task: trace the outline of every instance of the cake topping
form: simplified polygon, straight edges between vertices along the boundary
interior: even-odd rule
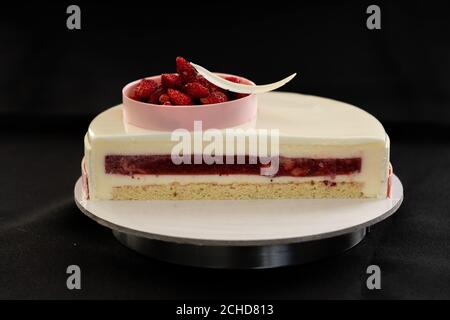
[[[206,80],[219,87],[223,89],[231,91],[231,92],[248,94],[261,93],[272,91],[279,88],[287,83],[293,79],[297,75],[295,73],[277,82],[269,84],[263,85],[249,85],[240,83],[229,79],[225,79],[209,71],[205,68],[197,64],[191,63],[191,64]]]
[[[207,97],[210,93],[208,88],[197,82],[193,82],[186,84],[184,87],[184,92],[193,98],[202,98]]]
[[[204,77],[196,71],[194,67],[188,61],[182,57],[176,57],[176,69],[177,73],[165,73],[161,74],[160,81],[161,82],[149,79],[143,79],[138,83],[130,97],[131,98],[138,101],[162,105],[189,105],[212,104],[234,100],[246,97],[247,94],[232,92],[224,89],[210,82]],[[228,76],[224,78],[233,83],[245,85],[246,81],[234,76]],[[169,89],[175,90],[169,94]]]
[[[229,100],[226,94],[222,92],[218,91],[212,91],[207,97],[203,98],[200,99],[201,103],[204,104],[211,104],[225,102]]]
[[[170,102],[170,98],[167,94],[163,94],[159,97],[159,101],[161,104],[165,104],[166,102]]]
[[[175,89],[173,89],[169,88],[168,90],[167,88],[167,94],[170,99],[170,103],[171,102],[175,105],[191,105],[192,103],[192,98],[187,95]]]
[[[182,57],[177,57],[176,60],[176,69],[178,73],[182,78],[184,82],[190,82],[195,80],[197,73],[196,71],[187,60]]]
[[[134,91],[134,98],[137,100],[144,101],[149,99],[151,94],[157,89],[158,85],[155,81],[147,79],[143,79],[136,87]]]
[[[162,74],[161,77],[161,81],[162,85],[166,88],[176,88],[174,89],[180,88],[183,84],[183,82],[179,74],[175,73],[171,73],[173,74]]]
[[[148,102],[150,103],[157,104],[159,103],[159,99],[161,95],[165,93],[165,89],[161,86],[158,86],[153,93],[149,95]]]

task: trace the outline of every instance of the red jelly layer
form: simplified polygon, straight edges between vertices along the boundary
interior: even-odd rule
[[[225,164],[225,158],[223,159],[224,164],[194,164],[193,156],[190,164],[183,164],[177,165],[172,162],[170,155],[107,155],[105,158],[105,173],[110,174],[133,175],[137,174],[158,175],[230,175],[234,174],[249,175],[260,175],[260,170],[263,165],[258,160],[256,164],[250,164],[249,157],[245,156],[245,164],[237,164],[237,157],[235,157],[234,164]],[[294,176],[303,177],[324,176],[347,175],[361,171],[361,158],[353,158],[337,159],[329,158],[321,159],[280,157],[279,170],[275,176]]]

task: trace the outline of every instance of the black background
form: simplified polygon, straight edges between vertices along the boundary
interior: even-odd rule
[[[382,30],[366,29],[366,9],[372,2],[349,2],[253,3],[240,1],[225,4],[133,2],[118,4],[103,2],[76,2],[81,8],[82,29],[70,31],[66,27],[66,9],[70,2],[42,2],[1,5],[0,17],[0,298],[287,298],[450,298],[450,222],[449,213],[450,52],[448,8],[441,2],[375,2],[381,6]],[[116,242],[108,230],[96,224],[79,212],[74,203],[72,193],[74,183],[80,174],[80,161],[83,155],[83,137],[90,121],[97,113],[120,102],[121,87],[132,80],[173,70],[176,55],[181,55],[210,69],[243,75],[258,83],[273,82],[293,72],[300,74],[282,90],[326,96],[355,104],[375,115],[384,125],[392,140],[392,163],[405,188],[405,202],[395,216],[376,226],[361,244],[345,254],[308,265],[270,270],[244,271],[221,271],[181,267],[152,260],[133,253]],[[77,263],[82,269],[82,291],[68,291],[65,285],[66,266]],[[378,264],[382,271],[382,291],[368,291],[365,286],[366,266]]]

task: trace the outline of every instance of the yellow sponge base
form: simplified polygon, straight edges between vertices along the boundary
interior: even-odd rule
[[[352,182],[339,182],[331,184],[330,182],[303,182],[301,183],[282,183],[260,184],[239,183],[233,184],[200,183],[184,184],[175,183],[160,185],[128,186],[123,186],[113,187],[112,195],[115,200],[204,200],[252,199],[281,199],[304,198],[365,198],[362,189],[362,183]]]

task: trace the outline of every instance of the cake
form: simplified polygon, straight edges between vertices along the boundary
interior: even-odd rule
[[[141,82],[137,81],[125,86],[123,93],[124,102],[101,113],[91,123],[85,138],[85,154],[82,164],[83,188],[85,196],[91,200],[191,200],[214,199],[277,199],[300,198],[384,198],[390,195],[390,177],[392,173],[389,161],[389,139],[381,123],[370,114],[357,107],[331,99],[297,93],[271,92],[260,94],[241,94],[225,92],[226,101],[210,101],[214,89],[203,93],[204,98],[187,94],[186,83],[175,85],[190,99],[166,98],[154,100],[156,105],[132,96]],[[263,141],[262,137],[254,138],[255,132],[278,133],[265,140],[273,143],[268,147],[278,150],[269,157],[261,158],[255,151],[255,141]],[[205,158],[195,152],[211,147],[212,139],[204,139],[208,130],[216,135],[222,134],[224,138],[223,144],[215,144],[213,154],[216,163],[205,163]],[[183,150],[185,163],[174,162],[174,149],[180,146],[180,141],[174,141],[174,132],[179,129],[188,136],[189,149]],[[251,83],[242,77],[220,75],[234,82]],[[235,144],[232,148],[226,148],[226,142],[232,138],[244,145]],[[168,83],[160,77],[155,77],[158,88]],[[277,162],[276,171],[263,171]],[[200,127],[196,126],[196,120],[201,120]],[[177,67],[178,74],[184,76]],[[230,138],[229,132],[236,134]]]

